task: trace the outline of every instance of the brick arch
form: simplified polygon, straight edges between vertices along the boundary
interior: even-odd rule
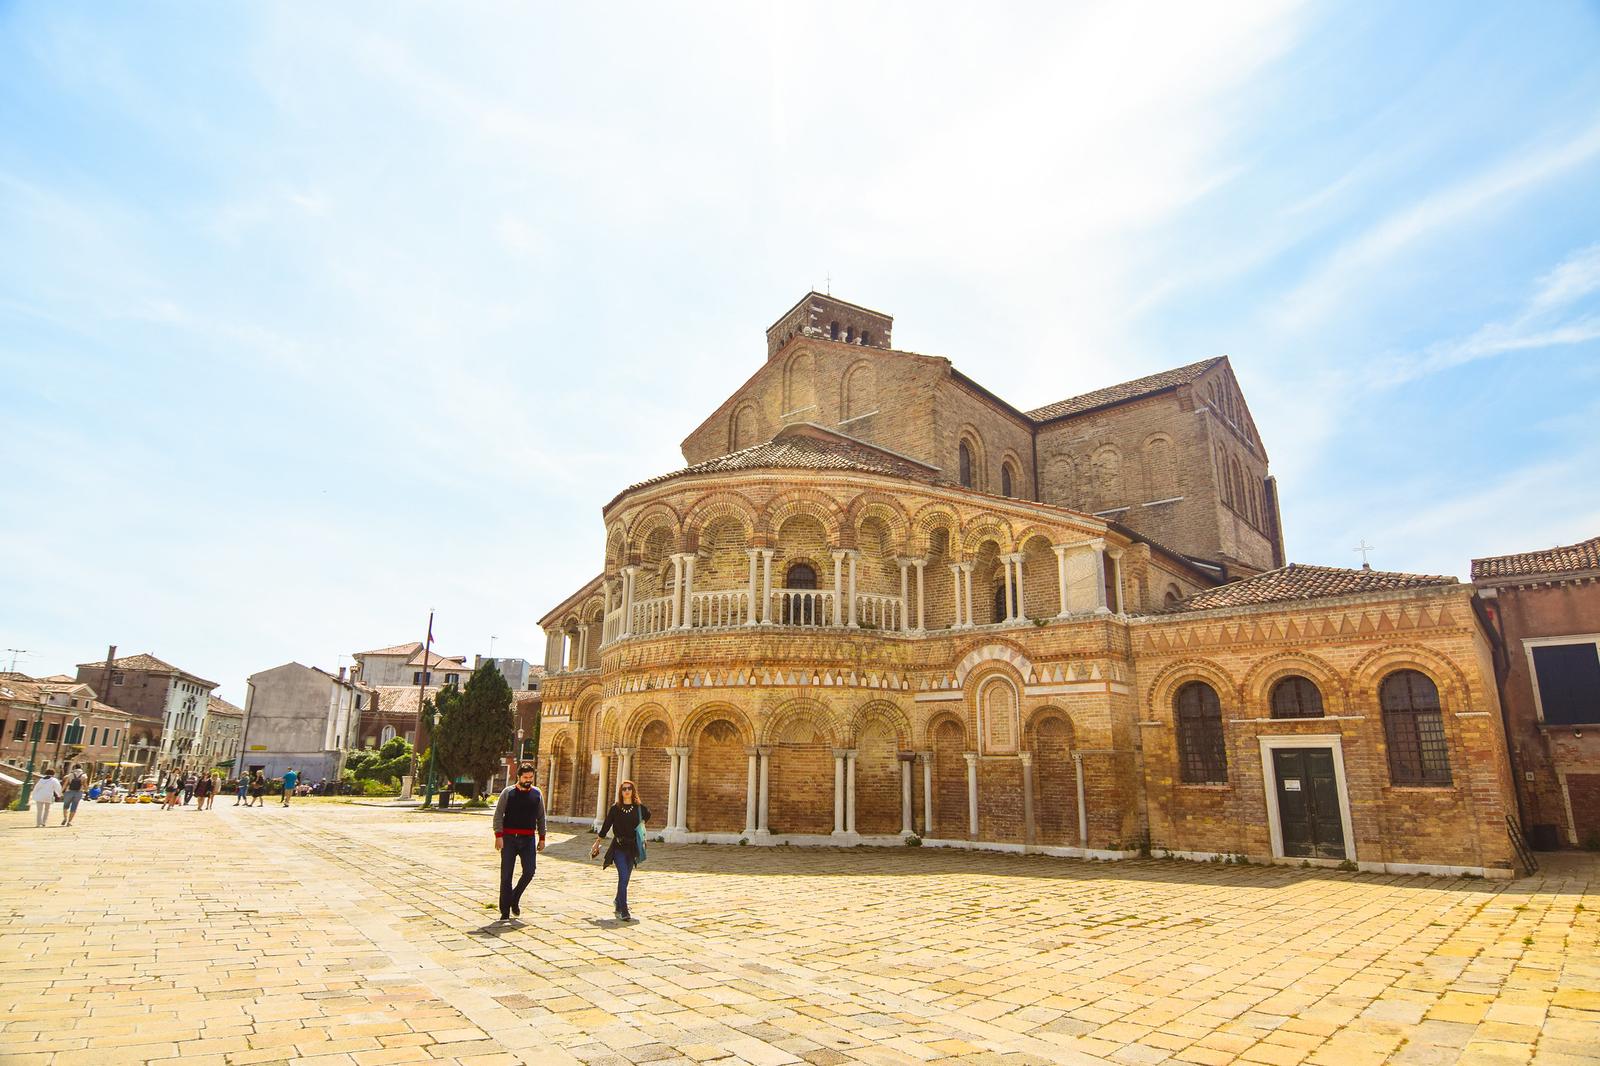
[[[670,723],[665,716],[650,718],[641,724],[639,729],[630,735],[634,737],[631,775],[640,801],[652,809],[652,824],[658,828],[667,822],[666,806],[671,789],[670,784],[672,758],[666,749],[672,744]]]
[[[1023,694],[1027,676],[1007,660],[987,659],[971,669],[967,682],[963,686],[965,694],[964,703],[970,724],[970,735],[977,741],[977,750],[986,754],[995,754],[987,751],[984,731],[982,702],[991,682],[1003,682],[1011,691],[1011,698],[1015,711],[1011,744],[1014,750],[1021,750],[1021,734],[1023,727]]]
[[[873,413],[878,409],[877,398],[877,380],[875,368],[869,359],[859,359],[848,368],[841,379],[838,410],[842,419],[851,419]]]
[[[876,492],[863,493],[852,500],[847,510],[845,525],[854,540],[858,534],[862,523],[869,517],[875,517],[882,521],[888,529],[898,552],[910,540],[911,520],[904,506],[890,495]]]
[[[945,503],[936,501],[925,504],[917,510],[911,519],[910,528],[911,553],[917,555],[926,555],[931,549],[931,533],[942,528],[947,534],[952,559],[955,560],[960,550],[960,520],[954,507]]]
[[[605,570],[609,573],[621,566],[626,564],[627,540],[622,523],[615,522],[608,525],[605,555]]]
[[[821,701],[807,697],[797,697],[783,702],[767,714],[757,729],[758,743],[763,744],[778,743],[777,737],[781,736],[783,729],[797,719],[809,715],[815,718],[824,728],[829,744],[834,747],[843,747],[847,733],[834,711]]]
[[[1033,710],[1027,717],[1024,728],[1023,749],[1033,755],[1033,782],[1036,841],[1048,846],[1070,846],[1079,844],[1078,828],[1077,773],[1071,756],[1077,745],[1077,730],[1069,712],[1054,704],[1047,704]]]
[[[675,551],[682,538],[682,527],[677,513],[665,503],[657,502],[648,505],[638,514],[634,516],[628,527],[627,539],[630,556],[636,559],[641,557],[645,543],[649,536],[659,528],[665,528],[668,533],[668,553]]]
[[[696,740],[706,727],[717,720],[725,720],[734,726],[743,744],[752,746],[755,742],[755,729],[748,715],[735,704],[725,701],[712,701],[698,706],[689,714],[676,734],[682,743],[693,747]]]
[[[1374,710],[1378,708],[1378,687],[1383,679],[1397,670],[1415,669],[1432,680],[1439,692],[1443,709],[1457,712],[1469,710],[1471,688],[1465,675],[1453,661],[1433,649],[1417,644],[1386,645],[1374,650],[1357,663],[1350,673],[1352,701],[1359,707]]]
[[[1210,659],[1191,658],[1172,663],[1157,675],[1150,686],[1147,706],[1152,719],[1172,725],[1175,721],[1174,699],[1179,688],[1189,681],[1206,681],[1217,693],[1225,718],[1240,705],[1242,698],[1240,687],[1224,669]]]
[[[813,409],[803,412],[802,422],[820,422],[819,412],[815,409],[819,397],[816,382],[818,371],[818,360],[814,351],[806,346],[797,349],[785,359],[782,375],[784,413],[787,414],[808,407]]]
[[[993,514],[982,516],[967,525],[962,534],[962,552],[965,557],[971,558],[976,555],[985,541],[993,540],[1001,554],[1012,552],[1014,541],[1009,523]]]
[[[759,515],[758,533],[769,538],[768,544],[774,541],[784,522],[797,515],[809,515],[820,522],[831,542],[838,543],[845,513],[836,500],[826,493],[813,489],[795,489],[775,497]]]
[[[620,734],[621,742],[627,746],[637,746],[640,742],[645,729],[652,721],[659,721],[666,724],[670,744],[674,734],[670,715],[659,703],[648,702],[633,709],[627,716]]]
[[[1033,677],[1035,666],[1019,646],[1008,642],[990,642],[973,648],[960,660],[955,669],[956,686],[965,687],[967,677],[981,664],[992,661],[1007,664],[1019,678],[1019,688]]]
[[[972,491],[986,491],[988,478],[988,452],[982,433],[973,423],[963,423],[957,431],[956,448],[951,454],[951,470],[954,475],[950,480],[958,488],[967,488],[960,485],[959,454],[961,443],[966,443],[971,454],[972,468]]]
[[[825,834],[834,829],[833,757],[830,749],[839,747],[840,728],[830,709],[815,699],[797,698],[783,704],[765,721],[762,734],[771,750],[769,824],[774,833]],[[785,736],[787,728],[802,719],[811,719],[823,736],[791,740]]]
[[[1305,676],[1315,684],[1321,693],[1325,716],[1348,713],[1350,701],[1346,685],[1338,670],[1324,660],[1308,652],[1296,651],[1269,656],[1251,666],[1240,686],[1244,709],[1259,708],[1270,714],[1270,700],[1273,687],[1283,678],[1293,675]]]
[[[766,439],[763,429],[763,420],[760,408],[750,400],[746,399],[737,405],[729,415],[728,426],[727,451],[732,453],[762,442]]]
[[[1031,540],[1037,537],[1043,538],[1052,549],[1058,542],[1063,532],[1058,529],[1049,527],[1036,523],[1025,526],[1013,535],[1013,541],[1016,546],[1014,550],[1022,551]]]
[[[956,714],[946,710],[933,715],[926,724],[926,744],[932,763],[934,821],[926,830],[935,839],[966,839],[968,835],[968,822],[965,754],[976,750],[976,741],[969,724]]]
[[[891,700],[869,700],[860,706],[851,716],[848,727],[848,734],[851,744],[855,743],[863,727],[875,720],[889,725],[896,735],[899,743],[904,747],[910,747],[913,736],[911,723],[903,708]]]
[[[1029,487],[1026,483],[1025,467],[1020,456],[1013,449],[1009,448],[1004,449],[996,466],[997,475],[1008,463],[1013,470],[1012,498],[1023,499],[1029,498],[1025,490]],[[994,489],[997,496],[1003,487],[1003,481],[997,480]]]
[[[740,493],[719,490],[700,497],[689,506],[682,525],[685,540],[691,548],[698,546],[698,538],[702,531],[714,522],[727,518],[736,519],[742,525],[747,543],[752,543],[759,523],[758,508],[748,497]]]

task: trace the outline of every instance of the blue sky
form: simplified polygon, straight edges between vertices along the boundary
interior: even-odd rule
[[[0,640],[31,673],[67,670],[113,643],[178,662],[241,701],[247,674],[293,659],[333,668],[349,652],[421,636],[429,608],[446,652],[542,655],[536,618],[601,565],[600,506],[625,484],[682,465],[676,444],[764,359],[763,329],[812,285],[895,315],[897,347],[941,355],[1022,408],[1216,354],[1230,354],[1280,480],[1289,552],[1294,560],[1351,566],[1364,536],[1379,568],[1465,575],[1469,558],[1585,539],[1600,525],[1600,11],[1592,4],[1012,5],[608,5],[601,9],[518,5],[37,3],[0,3],[0,447],[9,506],[0,527]]]

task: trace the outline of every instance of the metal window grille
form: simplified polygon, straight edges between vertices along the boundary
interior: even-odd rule
[[[1448,786],[1452,783],[1447,744],[1437,689],[1431,680],[1417,671],[1405,670],[1386,677],[1380,688],[1380,701],[1387,742],[1391,781],[1392,785]]]
[[[1310,679],[1297,675],[1283,678],[1274,687],[1271,699],[1271,717],[1278,719],[1307,718],[1319,718],[1325,715],[1320,691]]]
[[[1176,697],[1177,731],[1181,780],[1185,783],[1218,784],[1227,782],[1227,762],[1219,698],[1213,688],[1204,682],[1190,682],[1180,689]]]

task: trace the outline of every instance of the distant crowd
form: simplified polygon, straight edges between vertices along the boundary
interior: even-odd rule
[[[73,765],[59,779],[52,768],[46,767],[29,795],[36,809],[36,826],[45,827],[49,822],[53,805],[59,801],[63,806],[61,826],[72,826],[81,801],[100,802],[132,801],[131,797],[161,798],[163,811],[193,804],[195,810],[210,810],[218,793],[236,795],[235,806],[264,806],[269,795],[281,806],[289,806],[291,799],[302,795],[361,795],[360,785],[322,780],[309,784],[291,767],[279,778],[269,778],[260,770],[237,777],[225,777],[220,771],[168,775],[161,786],[153,778],[132,789],[109,778],[90,780],[84,766]]]

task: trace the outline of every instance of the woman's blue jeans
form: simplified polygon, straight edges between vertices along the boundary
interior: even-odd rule
[[[618,889],[614,900],[615,910],[624,914],[628,913],[627,887],[633,869],[634,861],[631,855],[619,847],[614,853],[614,860],[618,877]]]

